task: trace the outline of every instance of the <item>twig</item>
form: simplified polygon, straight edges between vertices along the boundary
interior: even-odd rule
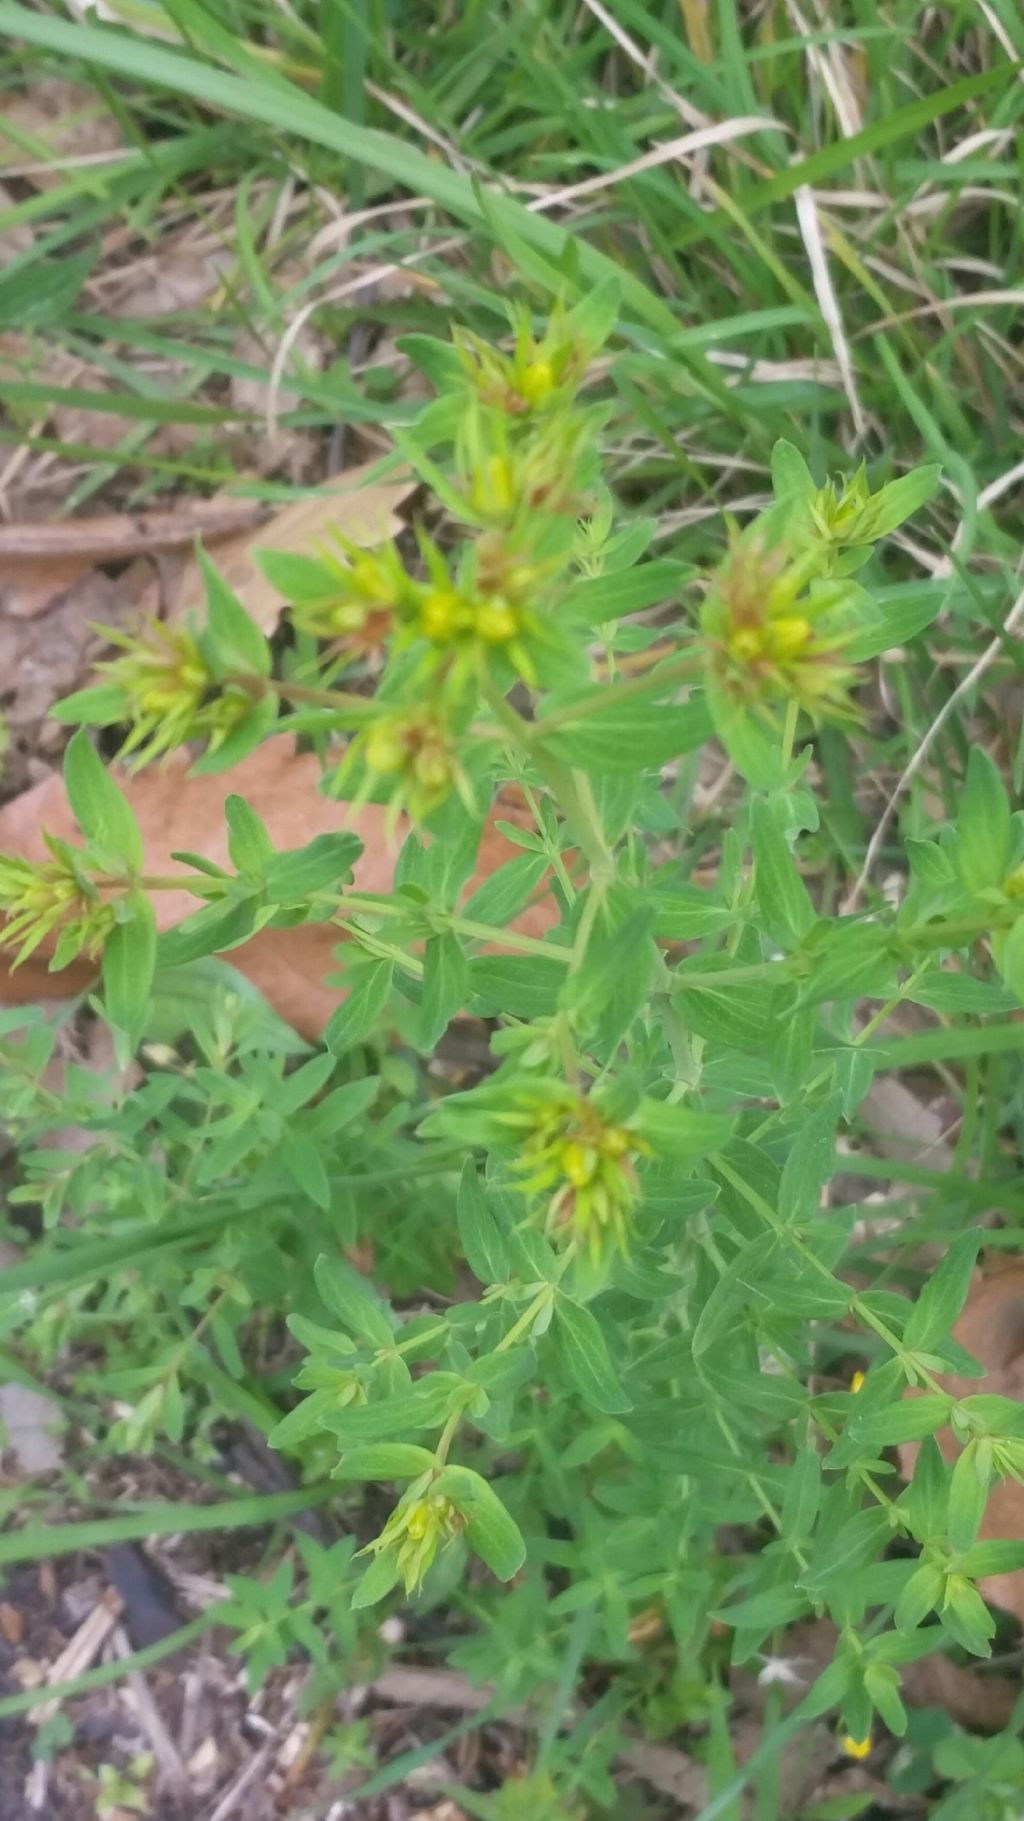
[[[93,1663],[119,1619],[122,1609],[121,1597],[114,1591],[108,1590],[78,1628],[63,1651],[51,1666],[47,1676],[47,1686],[54,1686],[77,1677]],[[32,1723],[40,1726],[52,1719],[59,1707],[59,1700],[43,1700],[30,1710],[29,1718]]]
[[[219,1803],[210,1816],[209,1821],[228,1821],[228,1817],[236,1811],[246,1791],[257,1778],[261,1775],[270,1759],[272,1751],[272,1741],[264,1744],[251,1760]]]
[[[160,550],[190,546],[196,538],[215,539],[258,526],[268,515],[262,501],[197,501],[180,510],[104,516],[67,522],[0,524],[0,559],[90,557],[98,560],[130,557]]]
[[[159,1713],[145,1678],[136,1668],[127,1674],[126,1683],[136,1715],[149,1740],[164,1779],[178,1793],[184,1792],[188,1781],[184,1763]],[[123,1627],[118,1625],[113,1633],[112,1645],[115,1652],[122,1660],[133,1656],[131,1644]]]

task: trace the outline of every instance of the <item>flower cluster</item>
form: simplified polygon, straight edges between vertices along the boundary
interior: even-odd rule
[[[513,312],[514,346],[508,355],[469,331],[457,331],[454,338],[466,380],[483,404],[517,418],[550,411],[573,397],[594,350],[578,332],[566,307],[557,302],[541,338],[534,336],[529,311],[520,305]]]
[[[565,1088],[549,1099],[538,1100],[520,1115],[508,1118],[525,1127],[521,1151],[515,1165],[526,1193],[547,1196],[546,1226],[553,1235],[577,1239],[596,1262],[616,1249],[625,1254],[629,1246],[631,1216],[639,1197],[635,1162],[649,1149],[636,1132],[606,1118],[596,1101]]]
[[[769,545],[759,528],[734,538],[724,564],[713,579],[701,616],[712,671],[731,694],[757,708],[784,699],[795,700],[815,720],[856,718],[848,695],[857,678],[856,669],[844,656],[851,634],[842,610],[843,586],[815,578],[813,555],[794,558],[785,544]]]
[[[464,1519],[455,1504],[443,1494],[429,1491],[422,1478],[411,1486],[393,1511],[380,1534],[367,1545],[365,1554],[393,1553],[407,1595],[413,1595],[419,1591],[440,1549],[456,1538],[464,1527]]]
[[[132,756],[139,766],[193,741],[203,740],[211,751],[218,748],[252,709],[253,695],[241,684],[226,684],[217,678],[199,637],[186,626],[171,627],[153,620],[141,636],[131,636],[111,627],[102,629],[112,645],[121,649],[122,655],[98,664],[101,686],[70,699],[97,724],[126,723],[130,730],[121,749],[122,757]]]
[[[52,860],[36,864],[10,855],[0,855],[0,911],[6,920],[0,940],[4,947],[17,949],[14,965],[20,965],[52,932],[59,931],[52,967],[60,968],[81,952],[95,959],[115,924],[116,914],[114,901],[101,895],[98,885],[83,868],[83,856],[54,837],[43,835]]]

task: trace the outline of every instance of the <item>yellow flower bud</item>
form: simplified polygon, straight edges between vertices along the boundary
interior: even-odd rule
[[[766,643],[768,652],[772,658],[782,661],[790,660],[804,654],[813,636],[811,624],[806,618],[795,616],[785,616],[770,622],[767,631]]]
[[[564,1175],[575,1188],[581,1188],[589,1184],[593,1179],[597,1170],[599,1161],[598,1154],[593,1147],[570,1141],[563,1145],[561,1155],[561,1164]]]
[[[455,590],[439,588],[433,590],[425,596],[421,606],[421,625],[425,636],[438,643],[448,642],[463,628],[466,616],[466,605]]]
[[[846,1755],[857,1760],[864,1760],[869,1754],[872,1747],[872,1741],[870,1735],[858,1740],[846,1733],[841,1740],[842,1749]]]
[[[369,730],[364,749],[366,762],[371,770],[386,775],[393,774],[401,769],[407,758],[406,746],[399,734],[384,725]]]
[[[732,657],[742,663],[753,663],[764,657],[764,646],[761,632],[755,627],[740,627],[733,632],[729,640],[728,648]]]
[[[521,396],[529,404],[535,406],[544,402],[555,388],[557,381],[552,363],[547,359],[539,357],[532,360],[519,378],[518,387]]]
[[[438,748],[427,747],[421,750],[416,756],[413,767],[417,779],[426,791],[431,793],[444,791],[451,782],[451,766],[447,755]]]
[[[617,1158],[625,1155],[636,1142],[635,1136],[625,1129],[620,1127],[609,1127],[605,1133],[601,1142],[601,1149],[608,1156]]]
[[[517,613],[508,603],[499,599],[483,601],[477,608],[474,617],[474,629],[481,638],[491,644],[505,644],[515,638],[519,629]]]

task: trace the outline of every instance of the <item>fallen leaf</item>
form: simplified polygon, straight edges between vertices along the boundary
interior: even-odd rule
[[[10,791],[23,790],[38,778],[40,761],[57,754],[65,739],[65,729],[48,718],[55,702],[82,684],[107,645],[103,635],[94,630],[97,624],[131,627],[158,603],[156,572],[148,559],[140,558],[116,581],[99,569],[89,568],[63,589],[33,619],[0,617],[0,705],[12,739],[4,767],[5,788]]]
[[[12,90],[4,99],[3,120],[40,143],[37,154],[0,131],[0,158],[7,174],[16,173],[38,190],[46,190],[67,181],[67,162],[118,150],[123,144],[122,130],[114,116],[98,102],[96,91],[59,77],[47,77],[20,91]]]
[[[178,549],[189,551],[197,536],[214,549],[226,538],[252,532],[267,516],[258,502],[226,497],[220,501],[194,500],[156,511],[96,516],[77,520],[8,523],[0,526],[0,618],[29,620],[58,606],[71,589],[98,564],[123,564],[144,555]],[[3,664],[4,674],[11,674],[9,664]]]
[[[397,508],[412,494],[418,482],[408,473],[394,479],[365,482],[375,463],[348,471],[338,484],[290,504],[254,532],[246,531],[219,544],[215,561],[221,574],[243,602],[251,617],[268,633],[277,625],[284,599],[261,572],[254,555],[260,549],[307,555],[315,554],[317,540],[327,540],[331,531],[337,531],[356,544],[371,546],[396,535],[403,526]],[[194,554],[187,559],[169,606],[172,619],[200,604],[205,597],[205,586]]]
[[[950,1374],[936,1375],[947,1391],[956,1398],[986,1393],[1024,1400],[1024,1260],[996,1259],[976,1274],[965,1307],[953,1330],[954,1337],[987,1371],[984,1380]],[[1009,1478],[993,1486],[979,1534],[982,1540],[1024,1540],[1024,1486]],[[978,1583],[986,1601],[1011,1612],[1024,1624],[1024,1569],[988,1577]],[[955,1461],[961,1449],[950,1431],[945,1429],[936,1437],[946,1460]],[[907,1443],[898,1450],[904,1477],[910,1478],[919,1447]]]
[[[281,735],[266,742],[229,773],[212,776],[188,776],[189,756],[176,753],[167,764],[132,774],[114,771],[138,818],[143,833],[147,872],[164,875],[188,871],[170,857],[177,850],[197,851],[219,865],[229,865],[224,809],[225,797],[237,791],[260,813],[276,846],[287,849],[302,845],[321,833],[350,828],[365,844],[355,868],[356,888],[376,894],[390,890],[399,845],[385,836],[386,809],[370,803],[353,815],[348,807],[319,793],[320,763],[313,754],[297,754],[290,739]],[[320,924],[291,929],[263,930],[229,955],[230,962],[256,985],[276,1011],[306,1037],[317,1038],[338,1002],[338,990],[324,985],[325,976],[337,969],[333,951],[343,937],[335,926]],[[42,830],[74,842],[80,838],[60,779],[56,774],[0,809],[0,851],[38,860],[45,856]],[[0,972],[0,1002],[13,1003],[68,997],[86,988],[96,971],[80,961],[59,973],[49,973],[44,960],[33,957],[20,969]],[[472,891],[519,850],[496,828],[493,817],[483,836],[476,875],[466,890]],[[159,928],[168,929],[199,906],[186,890],[154,894]],[[551,899],[529,906],[514,927],[529,934],[542,934],[557,916]],[[506,821],[514,818],[514,810],[504,804],[495,814]]]

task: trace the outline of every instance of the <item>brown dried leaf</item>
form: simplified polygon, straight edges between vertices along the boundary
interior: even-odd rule
[[[0,616],[16,620],[31,619],[49,611],[93,566],[93,558],[87,555],[68,555],[5,558],[0,586]],[[5,664],[5,673],[10,674]]]
[[[985,1271],[976,1275],[962,1315],[953,1330],[954,1338],[987,1370],[984,1380],[949,1374],[940,1376],[945,1389],[956,1398],[984,1393],[1024,1399],[1024,1260],[1000,1259],[987,1263]],[[1024,1540],[1024,1488],[1014,1480],[1002,1480],[991,1491],[980,1533],[981,1539]],[[978,1584],[986,1600],[1011,1612],[1024,1624],[1024,1569],[989,1577]],[[905,1444],[899,1451],[903,1476],[910,1478],[918,1451],[917,1445]],[[947,1429],[937,1437],[946,1460],[957,1459],[959,1445]]]
[[[67,167],[81,158],[118,150],[123,144],[122,130],[114,116],[98,102],[95,91],[59,77],[49,77],[36,82],[31,88],[5,95],[3,120],[41,143],[38,156],[0,130],[0,161],[39,190],[47,190],[67,180]]]
[[[139,820],[145,842],[147,871],[163,875],[187,871],[170,858],[175,850],[197,851],[220,865],[229,865],[223,802],[232,791],[241,794],[261,815],[276,846],[287,849],[303,845],[319,834],[350,827],[365,844],[354,874],[359,891],[376,893],[389,891],[398,847],[385,838],[385,808],[370,804],[353,816],[346,805],[319,794],[320,764],[314,755],[295,753],[291,740],[281,736],[267,742],[226,775],[189,777],[187,756],[178,753],[167,763],[133,775],[116,774]],[[334,950],[341,938],[338,928],[322,924],[290,929],[264,930],[229,955],[230,963],[248,976],[282,1017],[307,1037],[317,1038],[338,1002],[338,991],[323,984],[325,976],[335,970]],[[59,777],[53,776],[0,809],[0,851],[40,860],[45,854],[42,830],[73,841],[80,839]],[[0,971],[0,1002],[25,1003],[38,999],[65,998],[87,987],[96,971],[80,962],[58,974],[48,973],[45,960],[33,958],[20,969]],[[492,825],[485,831],[472,890],[519,850]],[[158,926],[167,929],[198,908],[198,901],[183,890],[156,893]],[[556,915],[550,900],[528,908],[516,927],[533,934],[543,933]],[[505,805],[498,813],[507,820],[513,812]]]
[[[257,530],[223,540],[216,553],[217,567],[265,633],[277,625],[284,602],[257,565],[254,552],[264,549],[296,554],[314,554],[318,539],[327,539],[333,529],[357,544],[371,546],[397,534],[403,524],[396,511],[418,485],[411,475],[363,484],[372,464],[348,471],[335,486],[289,505]],[[174,618],[202,602],[206,590],[194,555],[187,560],[168,609]]]

